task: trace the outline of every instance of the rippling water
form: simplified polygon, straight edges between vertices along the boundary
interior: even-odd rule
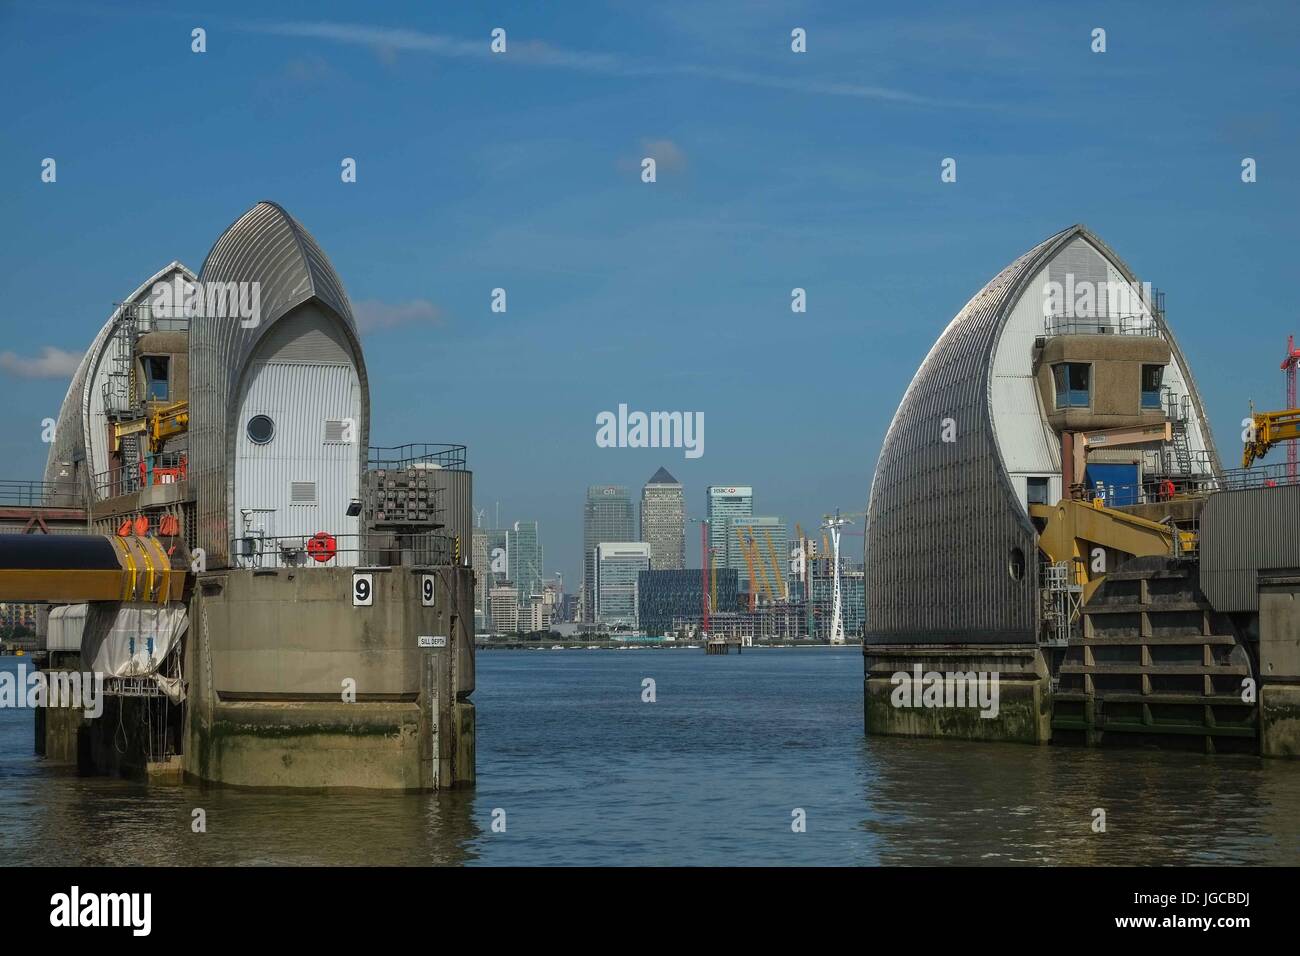
[[[474,791],[427,795],[284,795],[192,786],[153,788],[125,781],[81,777],[32,756],[32,712],[0,709],[0,863],[9,864],[667,864],[1300,864],[1300,763],[1140,751],[1111,751],[863,737],[862,728],[862,657],[856,649],[755,649],[738,656],[707,657],[702,650],[490,651],[478,654],[478,787]],[[191,833],[191,811],[206,810],[208,832]],[[1107,833],[1092,833],[1092,809],[1106,809]],[[657,703],[642,703],[642,679],[654,678]],[[807,832],[790,829],[795,808],[806,811]],[[505,810],[506,833],[492,833],[493,810]],[[20,659],[0,657],[0,669],[13,670]]]

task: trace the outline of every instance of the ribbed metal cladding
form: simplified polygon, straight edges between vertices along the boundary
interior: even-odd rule
[[[199,276],[200,282],[260,283],[260,323],[247,329],[238,318],[196,317],[190,323],[190,481],[194,486],[197,509],[197,542],[206,551],[209,567],[220,567],[228,562],[228,542],[234,534],[233,496],[236,405],[240,382],[256,346],[276,322],[307,301],[313,301],[337,320],[353,354],[361,387],[361,419],[359,423],[357,477],[359,488],[368,446],[370,404],[366,371],[356,327],[343,286],[322,250],[308,232],[279,205],[261,201],[225,230],[209,253]]]
[[[422,473],[428,480],[430,489],[438,489],[437,502],[440,509],[439,520],[445,526],[440,533],[450,536],[460,535],[462,559],[470,557],[473,537],[472,484],[472,471],[449,469],[432,469]]]
[[[56,421],[55,439],[48,454],[44,481],[57,482],[62,461],[76,462],[80,472],[76,477],[79,482],[99,470],[106,469],[106,437],[101,433],[102,423],[93,412],[103,403],[98,392],[99,373],[104,357],[105,349],[122,316],[126,306],[147,302],[156,283],[170,280],[176,273],[192,281],[196,276],[180,262],[173,261],[136,288],[113,312],[97,334],[82,359],[73,377]],[[102,466],[95,466],[96,458],[104,459]],[[98,454],[91,450],[100,445]]]
[[[1300,569],[1300,537],[1296,532],[1296,521],[1300,516],[1300,485],[1216,493],[1207,500],[1200,518],[1200,582],[1202,590],[1216,610],[1224,612],[1258,611],[1258,574],[1263,569]]]
[[[1035,531],[1017,501],[994,436],[989,403],[990,365],[1000,329],[1022,288],[1049,256],[1083,228],[1076,226],[1055,235],[1015,260],[969,301],[933,347],[909,387],[885,437],[871,489],[865,537],[865,644],[943,643],[948,644],[1034,643],[1037,632],[1037,552]],[[1019,581],[1010,572],[1013,552],[1018,551],[1024,570]],[[944,418],[955,420],[955,441],[943,442]]]

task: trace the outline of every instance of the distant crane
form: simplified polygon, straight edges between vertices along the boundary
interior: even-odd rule
[[[710,625],[710,610],[712,603],[710,599],[710,558],[711,550],[708,543],[710,523],[707,519],[691,518],[692,523],[700,523],[701,533],[701,548],[702,618],[701,637],[707,641]],[[712,598],[716,601],[716,590]]]
[[[850,518],[842,516],[838,508],[834,515],[825,515],[821,527],[830,537],[832,556],[833,589],[832,602],[832,615],[829,640],[831,644],[845,644],[842,608],[842,592],[839,555],[840,547],[841,528],[852,523]]]
[[[1296,348],[1293,335],[1288,337],[1287,355],[1281,365],[1281,369],[1286,373],[1286,407],[1290,410],[1297,410],[1297,366],[1300,366],[1300,349]],[[1300,448],[1296,439],[1292,438],[1288,443],[1287,453],[1288,457],[1288,478],[1294,482],[1297,472],[1297,453]]]

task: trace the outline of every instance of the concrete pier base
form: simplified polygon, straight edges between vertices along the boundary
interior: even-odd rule
[[[1259,584],[1259,645],[1261,685],[1259,691],[1260,746],[1263,756],[1300,758],[1300,570],[1261,572]]]
[[[1274,757],[1300,757],[1300,685],[1264,684],[1260,690],[1259,707],[1261,755]]]
[[[474,777],[474,711],[468,700],[474,686],[472,615],[457,613],[472,606],[472,570],[460,567],[396,568],[229,569],[200,575],[192,600],[185,669],[188,692],[184,765],[187,776],[242,787],[428,790],[472,784]],[[373,599],[366,607],[352,604],[354,572],[370,575]],[[425,606],[420,595],[426,575],[436,582],[433,606]]]
[[[994,647],[982,648],[929,645],[865,645],[864,650],[865,681],[864,692],[864,725],[868,735],[931,737],[1044,744],[1050,740],[1050,683],[1047,663],[1038,647]],[[897,674],[914,675],[919,664],[921,673],[997,675],[997,715],[985,717],[977,706],[925,706],[921,699],[907,701],[905,695],[896,693],[900,685]]]

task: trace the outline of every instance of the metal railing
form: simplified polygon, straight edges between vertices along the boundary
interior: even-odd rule
[[[369,447],[368,469],[400,470],[415,467],[432,467],[455,470],[466,469],[467,455],[466,446],[453,444],[410,443],[392,447]]]
[[[249,568],[267,568],[441,566],[455,564],[455,537],[437,532],[376,532],[334,535],[323,532],[315,535],[280,536],[247,535],[230,541],[230,560],[233,566]]]
[[[12,480],[0,480],[0,505],[39,507],[83,508],[84,504],[81,495],[70,482],[55,482]]]
[[[165,452],[154,456],[152,468],[146,466],[143,462],[132,465],[118,466],[92,476],[92,486],[96,499],[112,498],[137,492],[148,484],[161,485],[178,483],[188,478],[187,452]]]
[[[1221,475],[1221,486],[1223,490],[1243,490],[1255,488],[1264,488],[1279,487],[1300,484],[1300,473],[1293,475],[1288,474],[1288,465],[1284,461],[1267,465],[1257,465],[1248,469],[1242,468],[1223,471]]]
[[[1082,316],[1066,314],[1054,314],[1045,317],[1045,332],[1046,336],[1095,334],[1155,337],[1161,337],[1157,323],[1149,316],[1143,314],[1125,315]]]

